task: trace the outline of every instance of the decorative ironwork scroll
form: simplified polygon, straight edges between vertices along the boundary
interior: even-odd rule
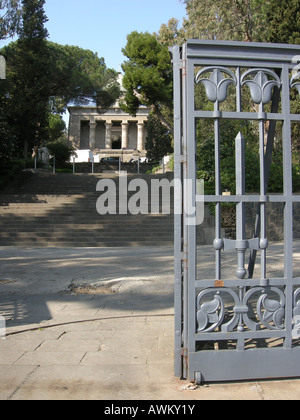
[[[252,331],[257,331],[263,328],[271,330],[281,330],[284,328],[285,312],[285,306],[286,302],[284,294],[279,288],[271,287],[266,288],[258,287],[251,288],[240,300],[239,294],[228,288],[218,289],[207,289],[199,293],[197,300],[197,332],[213,332],[220,327],[222,332],[228,332],[233,331],[238,325],[238,331],[243,332],[246,328]],[[295,315],[300,310],[300,296],[295,311]],[[207,300],[210,295],[212,300]],[[228,320],[223,324],[224,319]]]
[[[256,69],[251,69],[245,72],[241,78],[242,86],[246,84],[250,89],[252,99],[254,103],[259,104],[266,104],[270,102],[272,98],[272,91],[275,86],[280,88],[281,82],[277,74],[273,71],[266,69],[258,69],[254,68]],[[255,75],[251,80],[248,76],[252,76]]]
[[[295,80],[300,79],[300,73],[297,73],[292,76],[290,86],[291,84],[291,88],[296,88],[298,91],[300,96],[300,80],[298,81]]]
[[[236,85],[237,83],[236,77],[232,71],[224,67],[216,67],[207,67],[199,71],[196,76],[196,83],[201,83],[205,86],[206,93],[208,100],[214,103],[218,101],[219,102],[223,102],[227,99],[228,87],[232,84]],[[210,78],[201,78],[204,74],[212,72]],[[230,77],[224,77],[224,73],[225,74]]]

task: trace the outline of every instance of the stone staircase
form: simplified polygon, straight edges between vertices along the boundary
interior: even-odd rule
[[[112,247],[135,246],[173,246],[174,230],[173,201],[173,193],[171,197],[171,214],[146,215],[116,214],[99,215],[96,208],[97,200],[102,193],[96,191],[96,186],[99,180],[107,178],[114,180],[118,194],[119,179],[117,174],[58,174],[40,173],[31,175],[28,180],[14,191],[0,193],[0,246],[55,247]],[[148,187],[149,207],[151,202],[150,197],[150,189],[151,180],[166,177],[172,178],[173,174],[161,175],[128,175],[128,183],[134,178],[141,178],[147,182]],[[207,243],[207,236],[213,236],[212,227],[205,225],[199,233],[200,243]],[[137,192],[128,193],[128,199]],[[212,222],[208,217],[208,225]]]

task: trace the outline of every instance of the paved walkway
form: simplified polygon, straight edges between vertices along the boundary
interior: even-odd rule
[[[6,340],[0,340],[0,400],[38,399],[57,400],[63,399],[106,400],[165,400],[248,399],[300,399],[300,379],[288,380],[214,384],[190,390],[187,382],[174,377],[173,370],[174,357],[173,332],[174,317],[173,296],[173,252],[171,248],[67,249],[0,248],[0,314],[7,319]],[[271,251],[274,264],[282,253],[282,246],[278,245]],[[205,264],[209,254],[207,248],[203,248],[201,268],[211,270]]]

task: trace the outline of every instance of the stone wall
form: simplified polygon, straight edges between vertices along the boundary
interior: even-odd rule
[[[270,241],[284,241],[284,203],[266,203],[266,214],[267,236]],[[223,219],[222,220],[222,225],[225,230],[227,238],[235,239],[236,230],[235,219],[235,206],[229,206],[222,210]],[[254,203],[246,203],[246,234],[247,238],[252,238],[253,236],[258,205]],[[300,203],[294,203],[294,218],[293,223],[294,239],[300,239]]]
[[[270,241],[284,241],[284,203],[267,203],[266,207],[267,215],[267,236]],[[257,211],[257,205],[252,204],[248,203],[246,207],[247,227],[247,233],[249,237],[253,236],[253,232],[254,228],[256,215]],[[300,239],[300,203],[294,203],[293,231],[293,239]]]

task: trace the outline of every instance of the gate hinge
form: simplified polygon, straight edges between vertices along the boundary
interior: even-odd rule
[[[184,60],[180,59],[176,64],[177,69],[181,70],[186,67],[186,60]]]
[[[184,272],[184,271],[187,267],[188,262],[187,259],[187,254],[184,252],[181,253],[182,270],[182,275]]]
[[[181,355],[186,362],[187,364],[188,362],[188,349],[186,348],[182,348],[181,351]]]
[[[185,163],[186,163],[186,160],[184,155],[176,155],[178,156],[174,156],[174,163],[178,164]]]

